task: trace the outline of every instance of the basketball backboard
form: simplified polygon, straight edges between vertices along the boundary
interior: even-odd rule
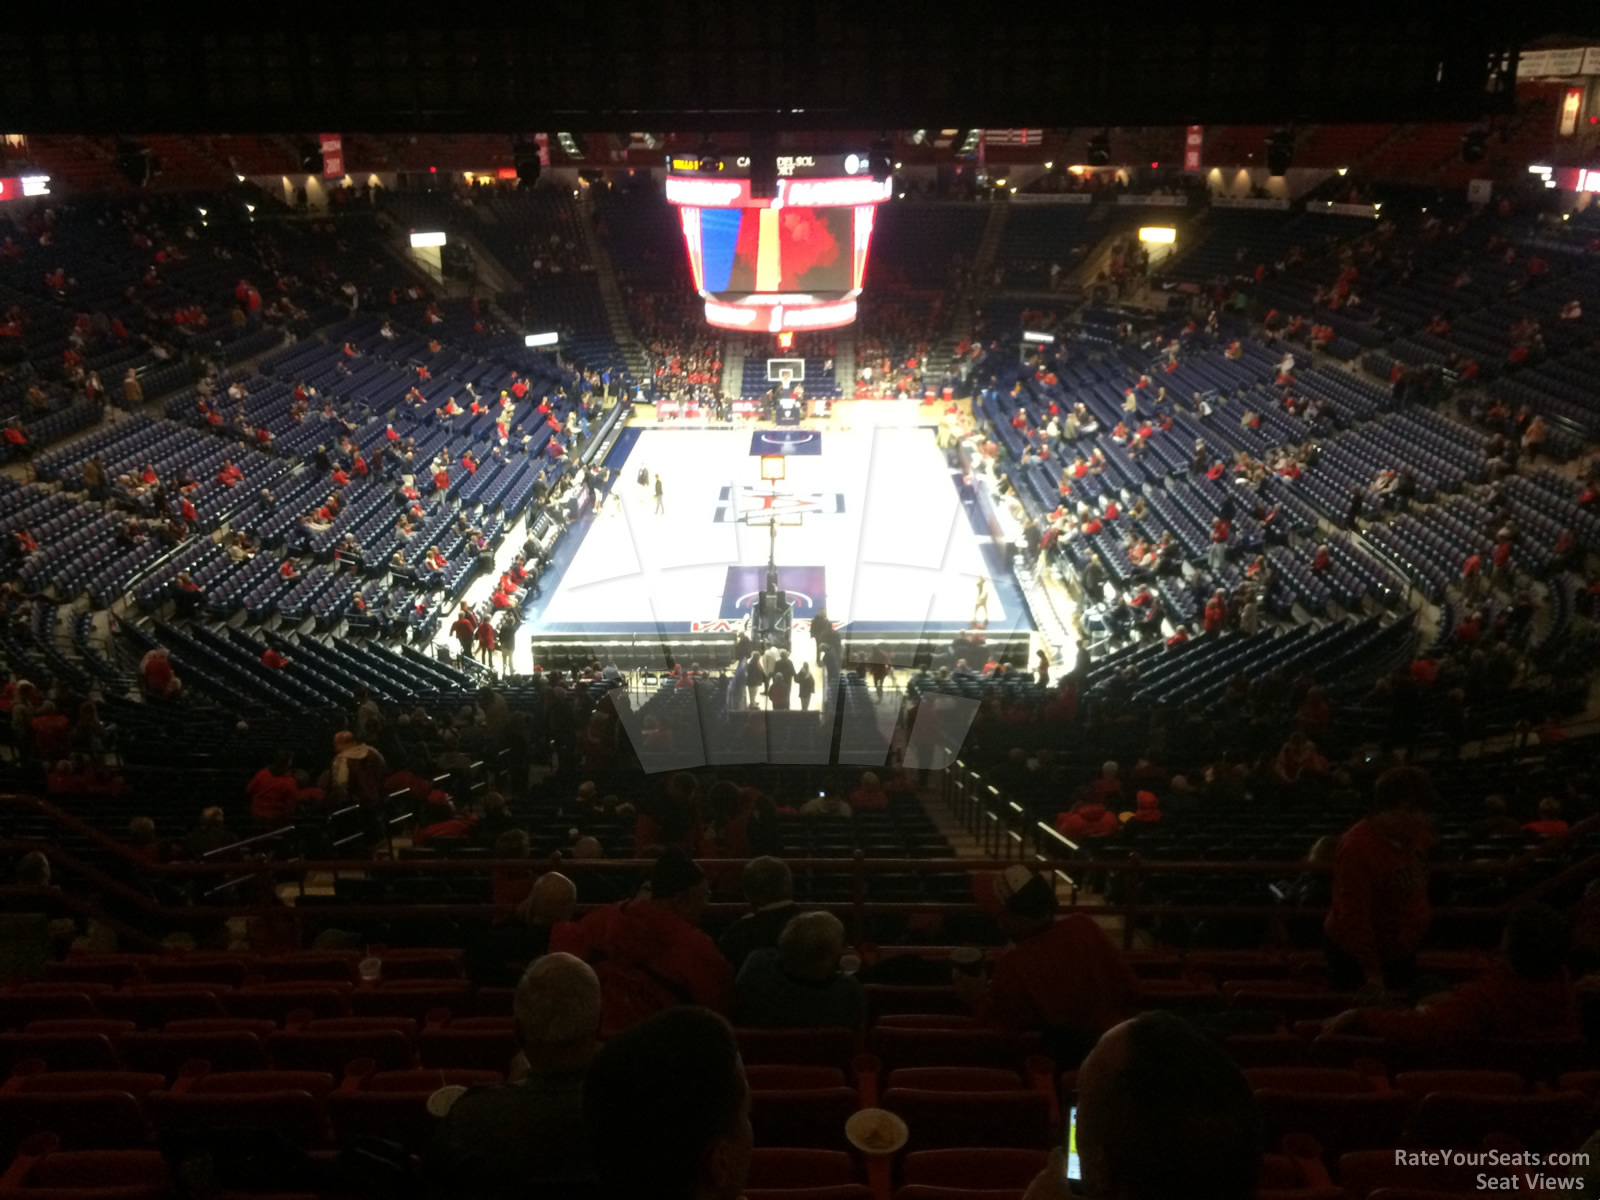
[[[802,382],[806,379],[804,358],[768,358],[766,362],[766,379],[770,382],[780,382],[784,371],[789,372],[790,382]]]

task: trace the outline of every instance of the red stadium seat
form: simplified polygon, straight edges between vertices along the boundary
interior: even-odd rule
[[[126,1034],[117,1042],[124,1061],[130,1069],[163,1073],[167,1078],[176,1078],[182,1067],[191,1060],[203,1060],[214,1071],[242,1071],[266,1069],[268,1062],[262,1039],[250,1032],[169,1032],[140,1031]]]
[[[35,1035],[48,1034],[102,1034],[114,1041],[136,1028],[133,1022],[106,1018],[66,1018],[62,1019],[48,1019],[29,1022],[22,1032]]]
[[[876,1027],[939,1029],[962,1029],[983,1028],[983,1023],[969,1014],[947,1013],[890,1013],[879,1017],[874,1023]]]
[[[971,1067],[910,1067],[891,1070],[885,1085],[888,1088],[908,1088],[916,1090],[972,1092],[1021,1090],[1027,1085],[1015,1071],[999,1068]]]
[[[441,1029],[424,1029],[418,1036],[415,1043],[421,1065],[428,1068],[449,1069],[472,1069],[505,1072],[519,1050],[514,1032],[510,1029],[458,1029],[459,1022],[453,1022],[450,1027]]]
[[[270,1132],[304,1148],[325,1146],[331,1139],[331,1132],[318,1099],[302,1089],[259,1092],[183,1094],[168,1092],[151,1093],[147,1100],[151,1116],[160,1130],[191,1131],[239,1130]]]
[[[259,959],[253,973],[268,982],[302,982],[323,981],[354,982],[357,978],[356,964],[361,956],[351,953],[308,952]]]
[[[111,1018],[132,1020],[141,1028],[159,1028],[174,1020],[222,1016],[224,1011],[220,994],[229,990],[221,985],[169,984],[140,986],[103,994],[96,999],[101,1015]]]
[[[1394,1087],[1418,1099],[1434,1092],[1468,1093],[1482,1095],[1517,1095],[1527,1092],[1526,1082],[1520,1074],[1508,1071],[1466,1070],[1435,1070],[1400,1072],[1394,1078]]]
[[[276,1069],[325,1071],[342,1077],[347,1064],[357,1059],[372,1059],[379,1070],[398,1070],[410,1067],[413,1062],[412,1041],[406,1035],[394,1030],[359,1032],[330,1031],[324,1032],[306,1032],[295,1030],[277,1033],[267,1039],[267,1052]]]
[[[854,1030],[842,1029],[738,1029],[736,1034],[742,1057],[747,1064],[775,1063],[779,1064],[835,1066],[846,1070],[855,1054],[856,1036]]]
[[[1176,979],[1142,978],[1137,981],[1138,989],[1138,1002],[1142,1008],[1180,1012],[1209,1012],[1223,1007],[1223,995],[1211,984],[1184,978]]]
[[[337,1084],[336,1076],[325,1072],[286,1070],[246,1070],[203,1074],[194,1080],[188,1095],[242,1095],[302,1091],[321,1101],[331,1094]]]
[[[852,1183],[832,1186],[768,1189],[748,1189],[745,1193],[745,1200],[873,1200],[875,1194],[864,1185]]]
[[[887,1070],[917,1066],[978,1066],[1016,1069],[1037,1052],[1038,1038],[988,1028],[970,1029],[904,1029],[881,1026],[872,1030],[869,1039],[869,1048]]]
[[[164,1200],[172,1191],[166,1160],[157,1150],[103,1150],[59,1151],[59,1139],[52,1134],[41,1134],[28,1138],[0,1182],[0,1195],[24,1196],[34,1200],[51,1197],[78,1200]]]
[[[111,1040],[102,1033],[67,1033],[38,1035],[21,1033],[0,1034],[0,1075],[10,1075],[18,1063],[31,1059],[41,1059],[50,1070],[119,1070],[123,1064]]]
[[[458,950],[390,950],[381,954],[382,976],[383,981],[426,979],[460,979],[463,975],[463,953]]]
[[[0,993],[0,1029],[20,1028],[38,1020],[51,1019],[87,1019],[95,1017],[100,1013],[92,996],[83,990],[65,989],[53,992],[29,992],[17,991]]]
[[[264,1018],[218,1017],[187,1019],[172,1021],[163,1026],[163,1031],[169,1033],[204,1033],[247,1032],[263,1038],[278,1030],[277,1022]]]
[[[1488,1134],[1497,1134],[1515,1138],[1534,1151],[1570,1150],[1584,1139],[1590,1106],[1588,1098],[1579,1092],[1560,1092],[1530,1095],[1496,1095],[1460,1092],[1433,1092],[1423,1098],[1412,1123],[1410,1138],[1417,1145],[1465,1148],[1478,1146]]]
[[[470,986],[466,981],[444,981],[424,978],[383,984],[375,988],[359,988],[349,995],[349,1010],[355,1016],[396,1016],[409,1017],[421,1024],[426,1023],[430,1013],[439,1009],[450,1011],[465,1009]]]
[[[400,1143],[415,1151],[420,1150],[439,1121],[427,1110],[427,1099],[436,1088],[414,1091],[336,1091],[327,1099],[328,1116],[337,1137],[342,1140],[358,1137],[379,1137]]]
[[[62,1071],[52,1072],[43,1070],[34,1073],[13,1075],[0,1090],[25,1095],[45,1093],[60,1094],[100,1091],[120,1091],[139,1097],[166,1086],[166,1077],[157,1073],[125,1071]]]
[[[859,1183],[859,1175],[854,1161],[847,1152],[819,1149],[759,1147],[752,1152],[746,1189],[767,1190],[839,1186]]]
[[[1351,1151],[1338,1158],[1337,1177],[1350,1200],[1368,1200],[1375,1193],[1381,1194],[1385,1189],[1420,1188],[1439,1193],[1475,1192],[1477,1175],[1485,1169],[1477,1164],[1418,1166],[1397,1164],[1394,1149]],[[1513,1143],[1489,1141],[1486,1145],[1507,1150],[1522,1149]]]
[[[140,968],[144,959],[137,955],[70,958],[64,961],[47,963],[44,969],[44,981],[48,983],[98,983],[120,987],[140,979]]]
[[[142,965],[142,976],[150,983],[220,984],[235,987],[243,984],[247,975],[255,969],[255,956],[211,956],[207,955],[172,959],[153,958]]]
[[[845,1072],[835,1067],[771,1064],[753,1064],[746,1067],[747,1082],[752,1090],[797,1090],[845,1087],[848,1083]]]
[[[939,1014],[968,1015],[968,1009],[961,1001],[953,986],[945,985],[918,986],[908,985],[868,984],[865,989],[868,1005],[869,1024],[889,1014]]]
[[[1229,1055],[1240,1068],[1293,1066],[1299,1064],[1305,1056],[1306,1044],[1302,1039],[1291,1034],[1274,1033],[1270,1034],[1236,1034],[1224,1038],[1224,1047]]]
[[[908,1150],[923,1150],[957,1147],[989,1146],[1038,1149],[1051,1145],[1052,1133],[1048,1098],[1032,1090],[961,1092],[892,1088],[885,1091],[880,1105],[902,1117],[910,1131]]]
[[[1414,1103],[1411,1097],[1395,1092],[1301,1092],[1273,1089],[1257,1089],[1256,1093],[1269,1146],[1292,1134],[1305,1134],[1316,1139],[1330,1158],[1351,1150],[1398,1146]]]
[[[847,1119],[858,1107],[858,1093],[851,1087],[818,1089],[780,1090],[751,1092],[751,1118],[756,1144],[766,1147],[807,1147],[829,1149],[845,1148],[844,1126]]]
[[[331,1017],[349,1015],[345,996],[350,990],[349,985],[291,983],[250,985],[222,997],[224,1011],[230,1016],[271,1020],[282,1026],[291,1014],[306,1009],[312,1017]]]
[[[908,1184],[900,1187],[893,1193],[893,1200],[1020,1200],[1025,1188],[1013,1188],[946,1187],[921,1184]]]
[[[1372,1077],[1360,1071],[1331,1068],[1290,1066],[1282,1067],[1250,1068],[1243,1072],[1251,1087],[1257,1090],[1268,1089],[1306,1093],[1339,1095],[1368,1093],[1378,1090]]]
[[[497,1085],[505,1082],[504,1074],[496,1071],[408,1069],[393,1071],[378,1071],[361,1080],[361,1090],[365,1092],[388,1092],[392,1091],[432,1093],[442,1087],[451,1086],[471,1087]]]
[[[25,1137],[38,1133],[54,1133],[64,1149],[130,1149],[147,1147],[154,1136],[139,1099],[123,1090],[95,1090],[78,1092],[24,1092],[0,1094],[0,1154],[9,1160]]]
[[[1004,1189],[1021,1191],[1045,1167],[1049,1156],[1044,1150],[994,1147],[915,1151],[906,1155],[901,1166],[904,1184],[965,1189]]]

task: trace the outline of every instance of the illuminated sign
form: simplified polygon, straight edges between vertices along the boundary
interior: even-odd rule
[[[749,184],[747,180],[729,179],[725,180],[695,179],[669,176],[666,180],[666,198],[669,203],[709,208],[729,207],[749,202]],[[770,202],[761,200],[760,205],[764,207]]]
[[[1575,135],[1582,106],[1584,91],[1582,87],[1573,86],[1564,89],[1560,111],[1558,132],[1561,137],[1571,137]]]
[[[1139,241],[1156,244],[1173,244],[1176,239],[1175,229],[1171,227],[1140,227],[1139,232]]]
[[[49,195],[49,178],[46,174],[22,177],[0,177],[0,201],[7,201]]]
[[[772,206],[777,207],[787,204],[803,207],[849,206],[878,203],[891,198],[893,185],[892,180],[880,182],[870,179],[820,179],[780,181],[779,194]]]
[[[1023,336],[1024,343],[1037,344],[1053,344],[1056,340],[1054,335],[1047,333],[1028,331],[1024,331]]]
[[[702,170],[700,157],[671,157],[669,161],[669,169],[676,171],[698,172]],[[716,169],[720,171],[723,167],[721,160],[717,160],[718,164]]]
[[[556,345],[559,340],[558,332],[546,332],[525,335],[525,346],[530,348]]]
[[[707,322],[718,327],[746,330],[765,328],[768,332],[779,333],[795,329],[820,329],[848,325],[856,319],[858,301],[851,299],[802,306],[776,305],[765,307],[742,303],[731,303],[710,299],[704,303]]]
[[[442,232],[411,232],[410,237],[410,244],[412,248],[442,247],[446,244],[446,234]]]
[[[1575,191],[1590,192],[1600,193],[1600,169],[1578,169]]]

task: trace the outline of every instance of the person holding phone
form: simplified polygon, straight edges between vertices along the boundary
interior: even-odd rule
[[[1104,1200],[1250,1200],[1255,1196],[1263,1146],[1262,1122],[1254,1094],[1238,1067],[1218,1046],[1172,1013],[1149,1012],[1109,1029],[1082,1063],[1061,1146],[1027,1189],[1023,1200],[1064,1200],[1081,1194]]]

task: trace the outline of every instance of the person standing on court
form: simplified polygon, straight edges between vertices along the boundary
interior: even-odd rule
[[[654,482],[655,514],[664,514],[663,495],[663,489],[661,480],[659,474],[655,474]]]

